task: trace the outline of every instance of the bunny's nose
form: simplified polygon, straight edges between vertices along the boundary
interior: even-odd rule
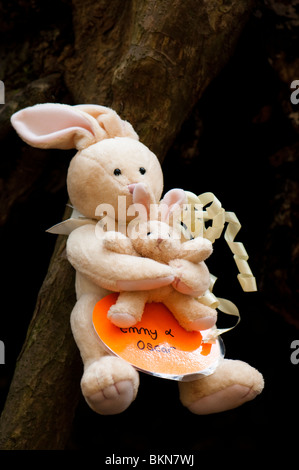
[[[135,186],[136,186],[136,183],[132,183],[134,184],[129,184],[128,187],[130,193],[133,194]]]

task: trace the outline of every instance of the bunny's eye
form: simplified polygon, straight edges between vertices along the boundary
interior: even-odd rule
[[[150,236],[151,234],[151,232],[149,232],[148,231],[147,236]]]
[[[139,171],[143,176],[146,172],[146,169],[142,167],[141,168],[140,166]]]
[[[117,167],[114,171],[114,175],[117,176],[121,175],[121,170],[118,168]]]

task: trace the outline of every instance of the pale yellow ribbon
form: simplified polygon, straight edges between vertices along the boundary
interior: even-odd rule
[[[213,243],[222,235],[225,225],[227,226],[224,237],[228,245],[234,256],[235,261],[239,271],[237,277],[244,292],[251,292],[257,290],[256,282],[248,263],[248,255],[243,244],[234,240],[241,227],[240,223],[234,212],[226,212],[219,201],[213,193],[207,192],[198,196],[191,192],[186,191],[188,207],[191,212],[189,219],[184,212],[182,213],[185,226],[185,234],[187,230],[192,237],[202,236],[208,239]],[[196,300],[212,308],[216,308],[226,314],[237,317],[237,321],[233,327],[219,329],[215,328],[211,330],[211,334],[204,341],[212,341],[218,336],[235,328],[240,321],[240,314],[238,309],[234,303],[226,299],[216,297],[212,291],[217,278],[211,274],[211,282],[209,290],[201,297]],[[205,222],[209,221],[210,225],[206,227]],[[186,220],[191,222],[186,225]]]

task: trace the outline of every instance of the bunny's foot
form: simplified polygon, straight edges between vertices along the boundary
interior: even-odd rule
[[[134,316],[129,313],[125,313],[122,311],[118,311],[117,307],[113,306],[112,306],[109,311],[108,313],[108,317],[111,322],[115,325],[121,328],[126,328],[132,326],[137,323],[135,316]]]
[[[171,294],[164,302],[165,304],[173,314],[181,326],[188,331],[205,330],[212,328],[215,324],[217,319],[217,311],[203,304],[192,297],[173,290]]]
[[[136,370],[131,366],[120,358],[110,356],[106,356],[90,364],[85,370],[81,382],[82,392],[86,401],[92,410],[102,415],[111,415],[120,413],[127,409],[136,397],[139,384],[139,376]]]
[[[141,320],[147,296],[147,294],[141,291],[134,292],[121,292],[115,304],[111,306],[108,312],[108,317],[112,323],[121,328],[124,328],[132,326]]]
[[[224,359],[220,364],[214,373],[211,375],[192,382],[183,382],[179,384],[180,390],[180,397],[182,404],[188,408],[193,414],[204,415],[226,411],[237,407],[255,398],[263,390],[264,382],[262,375],[255,369],[246,363],[241,361]]]

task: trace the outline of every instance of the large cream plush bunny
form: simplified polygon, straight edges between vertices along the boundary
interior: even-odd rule
[[[159,203],[163,189],[163,176],[157,157],[141,142],[130,124],[124,121],[111,109],[96,105],[80,105],[74,106],[46,103],[23,109],[14,114],[11,119],[12,125],[23,140],[30,145],[39,148],[78,149],[70,164],[67,179],[68,192],[72,204],[86,220],[69,234],[67,244],[67,257],[76,271],[76,287],[77,301],[71,315],[71,327],[84,364],[84,371],[81,383],[83,395],[91,408],[99,414],[116,414],[126,409],[136,397],[139,384],[139,374],[131,365],[119,358],[108,354],[104,349],[95,332],[92,322],[92,313],[97,302],[111,291],[132,291],[154,289],[173,284],[181,292],[192,295],[192,291],[181,279],[180,269],[148,258],[116,253],[103,247],[104,230],[97,230],[103,212],[97,210],[98,206],[105,204],[113,208],[112,226],[114,230],[126,233],[126,226],[132,218],[123,214],[132,205],[134,192],[138,183],[143,183],[152,204]],[[179,382],[181,402],[196,414],[214,413],[236,407],[256,396],[263,389],[263,379],[260,373],[244,362],[224,359],[213,374],[192,382]],[[175,190],[165,196],[170,207]]]

